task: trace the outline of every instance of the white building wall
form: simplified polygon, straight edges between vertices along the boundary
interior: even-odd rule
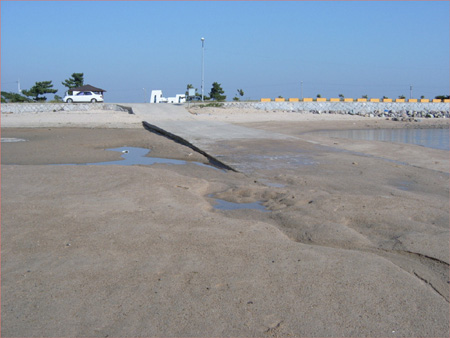
[[[162,96],[162,91],[160,90],[152,90],[151,93],[150,99],[150,103],[182,103],[186,102],[186,99],[185,94],[178,94],[177,93],[175,97],[172,97],[166,98]]]
[[[151,93],[150,99],[150,103],[160,103],[162,98],[162,91],[160,90],[152,90]]]

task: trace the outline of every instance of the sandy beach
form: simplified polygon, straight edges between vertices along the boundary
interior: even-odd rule
[[[193,337],[449,337],[449,152],[409,144],[330,137],[317,131],[358,129],[449,128],[449,119],[424,119],[419,122],[403,122],[346,115],[320,115],[235,109],[191,107],[185,114],[199,121],[221,121],[263,132],[283,134],[287,138],[231,139],[211,143],[208,149],[238,168],[238,172],[220,170],[209,165],[207,158],[189,148],[143,128],[142,116],[110,111],[1,114],[2,242],[1,334],[5,337]],[[150,150],[149,157],[182,160],[184,164],[122,165],[79,165],[89,163],[121,160],[122,153],[104,150],[119,147],[138,147]],[[223,210],[219,208],[221,201],[237,207],[250,203],[261,208]]]

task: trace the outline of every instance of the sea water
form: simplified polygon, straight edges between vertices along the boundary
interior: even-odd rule
[[[402,143],[418,145],[430,148],[442,150],[450,150],[449,141],[449,129],[436,129],[432,128],[426,129],[416,128],[418,129],[401,128],[403,129],[374,129],[352,130],[330,131],[321,131],[317,133],[330,137],[347,138],[356,140],[375,141],[381,141],[397,143]]]

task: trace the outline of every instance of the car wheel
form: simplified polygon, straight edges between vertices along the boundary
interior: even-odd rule
[[[67,99],[67,103],[72,103],[74,101],[71,99]]]
[[[92,99],[91,100],[92,103],[94,103],[98,101],[94,98]]]

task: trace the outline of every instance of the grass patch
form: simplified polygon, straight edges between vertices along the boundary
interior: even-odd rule
[[[212,103],[202,104],[201,104],[197,106],[201,108],[208,107],[223,107],[223,103],[213,102]]]

